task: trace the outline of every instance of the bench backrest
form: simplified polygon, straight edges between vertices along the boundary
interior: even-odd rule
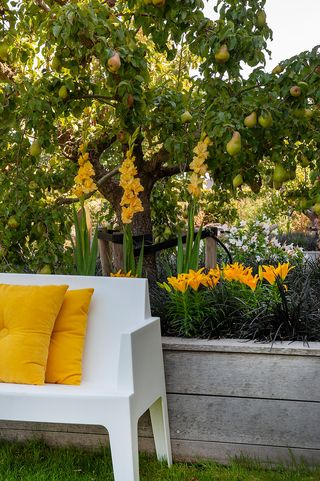
[[[64,275],[11,274],[3,273],[0,276],[0,283],[5,284],[32,285],[47,285],[68,284],[70,289],[77,289],[93,287],[94,291],[90,306],[83,362],[83,381],[88,381],[98,386],[110,388],[116,387],[117,380],[121,333],[130,330],[150,317],[149,297],[147,279],[118,278]]]

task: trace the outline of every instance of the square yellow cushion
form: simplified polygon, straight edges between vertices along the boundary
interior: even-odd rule
[[[31,384],[44,384],[45,375],[50,339],[55,320],[58,314],[68,287],[67,285],[23,286],[18,285],[0,284],[0,382]]]
[[[53,329],[50,345],[45,380],[48,383],[52,383],[78,385],[81,383],[82,371],[82,360],[85,332],[86,334],[88,311],[91,299],[94,289],[88,287],[87,289],[71,290],[67,292]]]

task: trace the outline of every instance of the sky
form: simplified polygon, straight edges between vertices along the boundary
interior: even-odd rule
[[[305,50],[310,50],[315,46],[320,44],[320,30],[319,26],[320,18],[320,0],[266,0],[265,10],[267,15],[267,21],[269,26],[273,31],[273,41],[268,45],[272,53],[272,60],[268,60],[266,70],[270,70],[282,60],[289,58]],[[213,10],[216,0],[204,0],[206,4],[204,12],[208,17],[215,18]]]

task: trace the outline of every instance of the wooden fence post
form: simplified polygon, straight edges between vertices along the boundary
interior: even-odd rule
[[[99,253],[100,259],[101,260],[102,274],[105,276],[110,275],[110,274],[113,270],[112,260],[112,256],[110,244],[107,240],[98,238]]]
[[[207,237],[205,243],[205,267],[209,269],[211,268],[215,268],[217,264],[217,243],[215,239],[211,237]]]

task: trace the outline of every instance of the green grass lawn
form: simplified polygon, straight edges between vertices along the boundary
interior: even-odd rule
[[[38,442],[33,442],[25,444],[0,442],[0,481],[9,481],[113,481],[112,466],[109,450],[90,452],[72,448],[52,448]],[[141,459],[141,481],[320,481],[320,467],[312,470],[302,466],[297,467],[293,470],[279,466],[275,468],[266,468],[247,460],[234,461],[229,467],[210,463],[187,464],[177,463],[170,469],[163,464],[158,463],[155,459],[144,455]]]

